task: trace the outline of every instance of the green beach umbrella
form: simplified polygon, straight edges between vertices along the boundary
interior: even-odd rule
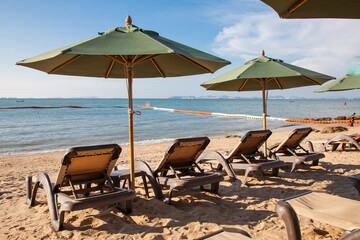
[[[316,18],[337,18],[360,19],[360,0],[260,0],[268,5],[276,11],[281,18],[293,19]]]
[[[332,91],[343,91],[347,90],[360,89],[360,75],[347,75],[343,77],[320,88],[314,91],[318,93]]]
[[[114,28],[96,36],[61,48],[30,58],[17,62],[16,64],[36,69],[51,74],[78,76],[110,78],[126,78],[128,82],[128,94],[129,102],[128,106],[129,122],[129,140],[130,158],[131,188],[134,189],[134,150],[133,127],[133,115],[132,86],[133,78],[173,77],[209,73],[213,73],[220,68],[226,65],[230,64],[230,62],[206,53],[162,37],[157,33],[153,31],[143,30],[132,24],[130,16],[128,16],[124,27]]]
[[[293,88],[314,85],[320,85],[331,79],[334,79],[334,77],[326,75],[299,67],[286,63],[279,59],[275,59],[264,56],[264,51],[262,51],[260,57],[247,62],[243,65],[201,84],[201,86],[208,90],[223,91],[262,91],[263,109],[263,126],[266,130],[266,102],[265,91],[267,90]]]

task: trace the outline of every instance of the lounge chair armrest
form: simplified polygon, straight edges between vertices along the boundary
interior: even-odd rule
[[[301,231],[299,221],[295,212],[291,205],[285,201],[281,200],[277,202],[276,206],[276,210],[277,214],[281,217],[285,224],[289,240],[301,240]]]
[[[217,160],[221,162],[223,160],[225,160],[223,156],[223,155],[216,151],[207,151],[209,152],[205,152],[200,155],[196,161],[196,163],[200,163],[205,162],[209,160]]]
[[[64,215],[63,213],[59,214],[57,206],[57,203],[54,195],[52,183],[51,183],[49,175],[45,172],[42,172],[35,176],[35,184],[34,189],[32,189],[32,191],[31,196],[28,196],[28,203],[32,206],[34,203],[38,188],[39,188],[40,184],[44,190],[46,194],[51,222],[54,229],[56,231],[60,230],[60,229],[62,225]],[[26,181],[28,185],[32,184],[32,179],[34,176],[29,176]],[[30,194],[31,189],[26,190],[30,192],[27,194]]]
[[[199,157],[196,161],[196,163],[203,163],[210,160],[216,160],[224,169],[230,178],[230,181],[235,181],[237,180],[236,175],[233,170],[230,166],[228,162],[223,156],[223,155],[216,151],[208,151],[210,152],[205,152],[199,156]]]
[[[267,148],[269,150],[273,150],[277,148],[280,144],[281,143],[276,143],[272,145]]]
[[[146,176],[149,180],[154,192],[156,198],[160,200],[163,200],[164,198],[161,188],[154,173],[148,164],[144,161],[136,161],[135,164],[135,168],[138,170],[145,172]]]

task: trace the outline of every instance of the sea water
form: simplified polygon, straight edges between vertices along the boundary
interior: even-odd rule
[[[128,145],[128,99],[6,99],[2,98],[0,102],[0,157],[44,152],[63,151],[71,147],[100,144],[117,143],[123,146]],[[164,108],[210,112],[262,116],[262,99],[134,99],[134,111],[138,111],[140,115],[134,115],[134,136],[135,144],[147,144],[171,141],[176,138],[202,136],[219,137],[236,134],[241,135],[250,130],[262,129],[262,120],[211,116],[153,110],[140,108],[140,106],[148,104],[155,107]],[[360,105],[360,100],[342,100],[282,100],[267,100],[267,112],[271,117],[300,119],[309,118],[348,116],[355,112],[359,115]],[[290,124],[292,128],[303,125],[299,123],[291,123],[280,121],[271,121],[267,120],[268,129],[274,130],[286,128]],[[48,107],[78,106],[82,108],[29,108],[7,109],[13,107],[29,107],[31,106]]]

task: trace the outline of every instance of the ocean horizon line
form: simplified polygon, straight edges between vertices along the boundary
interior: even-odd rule
[[[174,96],[170,97],[163,97],[165,98],[157,97],[137,97],[132,99],[155,99],[153,100],[160,99],[169,99],[192,100],[214,100],[218,99],[225,100],[235,100],[239,99],[250,100],[262,100],[262,97],[248,97],[216,96],[202,96],[198,97],[190,96]],[[80,99],[100,99],[113,100],[117,99],[122,100],[126,100],[129,98],[105,97],[0,97],[0,99],[10,100],[14,99],[15,100],[26,100],[26,99],[30,100],[53,99],[75,99],[73,100]],[[331,98],[332,97],[320,98],[293,97],[271,96],[267,100],[360,100],[360,98],[350,98],[340,97],[342,98],[337,97]]]

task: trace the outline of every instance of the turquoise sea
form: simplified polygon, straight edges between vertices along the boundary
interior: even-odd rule
[[[0,157],[64,150],[76,146],[111,143],[117,143],[123,146],[128,145],[128,130],[127,99],[3,99],[0,102]],[[231,118],[162,111],[143,109],[139,107],[148,103],[152,106],[165,108],[235,114],[244,114],[262,116],[262,99],[134,99],[134,111],[140,111],[141,115],[134,115],[134,138],[136,144],[147,144],[171,141],[176,138],[201,136],[216,137],[235,134],[242,134],[250,130],[262,129],[262,120],[254,120],[239,118]],[[346,100],[346,106],[343,100],[268,100],[268,113],[271,117],[304,119],[309,118],[347,116],[360,111],[360,100]],[[282,129],[289,126],[289,122],[273,121],[268,121],[268,128],[272,130]],[[31,106],[51,107],[68,106],[80,106],[83,108],[35,108],[3,109],[11,107],[28,107]],[[291,123],[292,127],[300,125]]]

